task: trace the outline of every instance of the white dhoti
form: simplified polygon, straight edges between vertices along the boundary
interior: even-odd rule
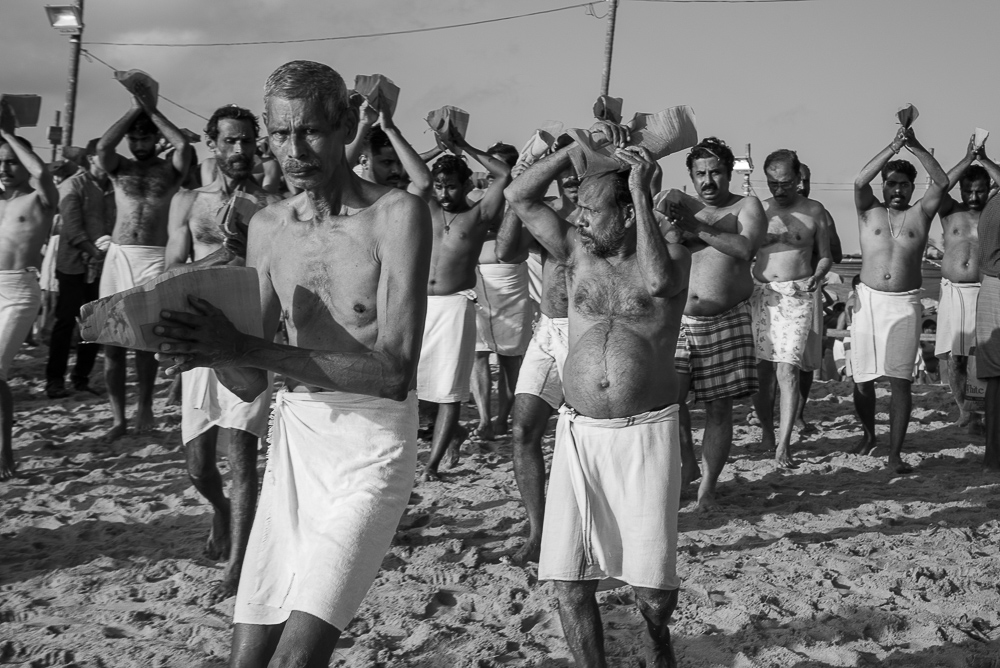
[[[420,357],[417,370],[417,394],[420,400],[436,403],[453,403],[468,400],[471,374],[475,357],[475,308],[468,291],[451,295],[427,297],[427,310]]]
[[[757,284],[751,298],[753,333],[758,360],[787,363],[809,370],[804,362],[810,337],[814,327],[816,289],[811,291],[806,289],[807,280],[777,281]]]
[[[39,282],[42,290],[54,293],[59,293],[58,282],[56,278],[57,257],[61,238],[59,234],[51,235],[46,247],[42,264],[40,269]]]
[[[529,294],[532,300],[540,305],[542,301],[541,293],[543,284],[542,278],[543,274],[543,264],[541,258],[541,253],[537,251],[529,251],[528,258],[525,263],[528,269],[529,285]]]
[[[213,427],[241,430],[262,438],[266,432],[272,392],[271,387],[273,374],[268,373],[268,388],[252,402],[244,402],[221,383],[214,369],[199,367],[182,374],[182,416],[181,429],[183,442],[187,443]]]
[[[939,301],[935,345],[935,357],[950,354],[961,356],[969,356],[971,351],[976,347],[976,307],[981,285],[980,283],[953,283],[947,279],[941,278],[941,292]]]
[[[282,391],[276,395],[267,466],[240,580],[234,612],[234,623],[273,625],[286,621],[293,610],[308,613],[343,631],[350,622],[376,576],[413,488],[417,454],[417,399],[412,392],[404,402],[340,392],[301,393]]]
[[[599,419],[584,417],[565,405],[560,411],[545,511],[538,575],[539,580],[577,581],[616,578],[635,586],[666,590],[680,586],[676,571],[677,526],[681,472],[678,405],[625,418]]]
[[[851,326],[851,343],[852,369],[855,382],[865,382],[885,376],[908,380],[912,379],[919,348],[919,339],[921,331],[922,306],[920,298],[923,291],[919,289],[906,292],[886,292],[874,290],[860,282],[856,289],[858,297]]]
[[[558,409],[563,401],[563,392],[561,379],[563,368],[568,352],[568,318],[550,318],[542,313],[535,326],[534,333],[522,360],[514,394],[528,394],[540,397],[554,409]]]
[[[6,381],[14,358],[31,329],[33,324],[39,313],[42,297],[37,274],[33,268],[29,269],[0,271],[0,380]]]
[[[535,306],[529,295],[528,269],[525,263],[513,264],[487,264],[477,266],[476,304],[477,337],[476,352],[491,352],[506,356],[520,356],[524,354],[532,335],[531,326],[535,313]]]
[[[123,245],[111,243],[106,254],[102,271],[99,289],[99,294],[101,298],[139,286],[163,274],[165,270],[165,247],[157,246]]]

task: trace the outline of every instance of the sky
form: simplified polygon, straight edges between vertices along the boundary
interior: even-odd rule
[[[851,190],[855,174],[895,136],[895,110],[909,102],[919,108],[916,135],[950,169],[962,156],[975,126],[993,130],[1000,144],[1000,89],[989,75],[996,60],[995,37],[986,18],[997,13],[996,0],[811,0],[792,2],[705,3],[619,0],[609,94],[624,99],[624,118],[685,103],[695,110],[700,136],[720,136],[741,156],[748,142],[756,168],[752,177],[757,195],[768,197],[762,170],[765,155],[778,148],[793,148],[812,169],[813,198],[823,202],[835,218],[846,253],[860,250]],[[277,66],[292,59],[317,60],[336,68],[351,86],[357,74],[383,73],[401,88],[395,122],[419,152],[434,145],[423,117],[446,103],[470,112],[469,141],[480,148],[501,140],[520,147],[538,126],[550,118],[575,127],[589,127],[603,69],[606,23],[583,7],[531,17],[439,31],[312,43],[208,48],[173,48],[97,45],[90,42],[169,43],[287,40],[363,34],[473,22],[575,5],[581,0],[438,0],[420,3],[385,0],[85,0],[84,48],[117,69],[143,69],[160,82],[160,94],[207,118],[216,107],[233,102],[260,113],[262,83]],[[0,93],[34,93],[43,97],[40,127],[21,131],[37,147],[47,147],[46,128],[65,104],[70,42],[49,26],[41,0],[0,0]],[[128,108],[128,95],[105,65],[81,59],[74,144],[99,136]],[[688,185],[683,153],[662,159],[665,188]],[[161,100],[161,109],[177,125],[201,132],[205,120]],[[599,18],[607,13],[607,3],[597,0],[590,7]],[[918,186],[927,180],[918,163]]]

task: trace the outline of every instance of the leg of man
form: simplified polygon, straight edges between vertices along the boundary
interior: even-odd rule
[[[767,360],[760,360],[757,365],[757,370],[759,386],[758,392],[752,398],[753,404],[762,433],[761,446],[766,452],[773,452],[776,448],[774,429],[774,409],[776,394],[774,363]]]
[[[234,627],[229,668],[266,668],[277,647],[286,623],[274,625],[263,625],[236,623]]]
[[[450,450],[449,458],[445,468],[452,468],[458,464],[460,457],[460,446],[468,436],[468,431],[458,423],[462,406],[460,402],[438,404],[437,414],[430,457],[423,476],[423,480],[439,480],[438,468],[446,452]]]
[[[99,351],[99,345],[80,341],[76,348],[76,361],[71,376],[71,381],[75,390],[88,390],[96,394],[98,393],[90,388],[90,375],[94,368]],[[83,299],[80,305],[99,299],[99,284],[97,282],[83,285]],[[75,325],[75,319],[79,312],[79,306],[76,306],[73,318]]]
[[[863,429],[863,435],[860,442],[850,451],[857,454],[868,455],[876,448],[875,418],[876,410],[875,380],[861,383],[855,383],[853,393],[855,408]]]
[[[341,634],[340,630],[319,618],[298,610],[292,611],[285,625],[268,666],[278,668],[327,668]]]
[[[498,355],[500,373],[498,385],[498,411],[494,431],[495,435],[506,435],[509,430],[509,423],[514,401],[514,392],[516,387],[522,356],[510,356]]]
[[[800,434],[809,434],[817,431],[817,428],[804,420],[804,410],[807,402],[814,378],[814,371],[799,370],[799,393],[800,399],[798,405],[794,427],[800,430]]]
[[[485,440],[493,440],[494,436],[491,412],[491,388],[492,382],[489,362],[490,352],[477,350],[471,378],[471,387],[473,396],[479,415],[479,424],[475,431],[476,435]]]
[[[701,472],[694,451],[693,437],[691,427],[691,419],[687,399],[691,378],[689,374],[678,373],[679,392],[678,397],[680,442],[682,461],[682,488],[701,477]]]
[[[214,561],[229,557],[231,547],[230,542],[230,531],[231,509],[229,500],[225,496],[222,478],[216,463],[217,439],[220,431],[218,427],[212,427],[185,444],[188,472],[189,478],[194,486],[212,505],[215,511],[212,527],[205,548],[205,556]]]
[[[967,367],[968,357],[948,353],[941,356],[943,362],[947,363],[949,371],[949,383],[953,397],[958,406],[960,413],[958,426],[968,426],[971,421],[972,414],[966,411],[966,385],[968,378]]]
[[[790,445],[794,424],[794,418],[800,401],[799,388],[799,368],[795,365],[779,361],[777,365],[777,377],[781,395],[780,406],[780,419],[778,445],[774,458],[780,467],[793,468],[797,467],[790,452]]]
[[[138,385],[138,402],[136,418],[136,433],[140,434],[149,432],[154,430],[156,426],[152,408],[154,387],[158,369],[158,363],[153,352],[135,351],[135,361]]]
[[[565,638],[573,655],[575,664],[579,668],[606,668],[602,623],[595,595],[599,581],[555,581],[561,624]]]
[[[901,451],[908,427],[912,405],[912,394],[911,389],[912,381],[904,379],[890,377],[891,396],[890,407],[890,453],[887,460],[888,466],[894,468],[897,473],[904,474],[911,473],[913,469],[901,460]]]
[[[637,607],[647,623],[647,647],[646,668],[675,668],[677,664],[671,641],[668,623],[678,603],[678,589],[662,590],[639,587],[633,587]]]
[[[51,333],[49,355],[46,367],[46,393],[50,398],[67,397],[69,393],[65,388],[65,374],[67,369],[75,323],[80,307],[84,302],[83,288],[85,285],[83,276],[70,275],[55,272],[60,286],[55,311],[55,318]]]
[[[702,512],[718,508],[716,497],[716,487],[718,479],[728,459],[732,443],[733,431],[732,415],[733,411],[733,400],[728,398],[706,402],[706,425],[703,442],[702,457],[704,472],[698,495],[697,509]]]
[[[547,402],[539,397],[531,394],[517,394],[514,399],[512,432],[513,462],[515,480],[526,509],[529,525],[529,536],[525,543],[512,557],[514,564],[520,564],[538,560],[542,533],[545,498],[545,466],[542,448],[542,440],[553,411]]]
[[[236,594],[253,520],[256,503],[258,482],[257,459],[258,437],[251,433],[236,429],[220,429],[220,434],[228,444],[228,456],[232,478],[229,526],[230,545],[228,562],[221,582],[212,594],[212,600],[220,601]]]
[[[985,470],[1000,472],[1000,377],[992,377],[987,380],[987,386],[985,398],[985,435],[986,445],[983,464]]]
[[[7,480],[15,475],[16,468],[13,455],[12,446],[13,406],[13,398],[7,381],[0,377],[0,480]]]
[[[125,383],[126,377],[127,349],[116,346],[105,345],[105,382],[108,392],[113,421],[113,426],[106,435],[106,440],[113,441],[122,436],[126,433],[125,401],[126,397]]]

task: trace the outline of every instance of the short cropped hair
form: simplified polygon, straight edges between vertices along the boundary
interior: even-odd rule
[[[516,163],[519,157],[519,151],[513,146],[502,142],[498,142],[486,150],[486,153],[503,161],[512,169]]]
[[[735,157],[732,151],[724,141],[715,137],[708,137],[693,147],[687,156],[686,160],[686,164],[689,174],[695,160],[716,157],[722,162],[727,171],[727,175],[731,178],[735,162]]]
[[[160,131],[151,118],[145,111],[139,113],[128,128],[127,133],[142,136],[159,135]]]
[[[386,132],[380,127],[374,126],[369,129],[363,141],[363,149],[371,155],[376,155],[384,148],[393,146]]]
[[[84,152],[84,157],[89,157],[97,155],[97,148],[101,138],[93,138],[87,142]]]
[[[885,180],[890,173],[897,172],[902,174],[908,177],[911,183],[915,183],[917,174],[916,169],[909,161],[900,159],[888,162],[883,168],[881,172],[882,179]]]
[[[800,163],[798,171],[799,175],[801,179],[809,179],[811,176],[811,169],[804,163]]]
[[[619,211],[624,210],[625,207],[635,205],[629,185],[629,170],[615,172],[613,175],[613,181],[615,201]]]
[[[795,151],[787,149],[780,149],[773,152],[766,157],[764,164],[764,171],[766,172],[774,162],[783,162],[788,163],[792,170],[796,175],[800,174],[802,166]]]
[[[341,75],[327,65],[311,61],[297,60],[286,63],[275,70],[268,78],[265,84],[263,97],[265,105],[271,97],[292,100],[312,100],[322,102],[328,121],[334,126],[338,125],[343,114],[350,107],[346,85]]]
[[[991,178],[985,168],[980,165],[971,165],[961,177],[960,182],[974,183],[974,182],[982,180],[989,186],[991,182]]]
[[[215,111],[209,119],[204,131],[205,135],[212,141],[216,141],[219,133],[218,124],[221,119],[229,119],[249,122],[253,129],[253,134],[255,141],[259,134],[260,128],[258,118],[249,110],[240,107],[234,104],[230,104],[219,108]]]
[[[442,155],[434,164],[432,171],[432,179],[442,175],[446,176],[452,174],[456,175],[460,183],[466,183],[471,177],[473,172],[464,160],[454,155]]]

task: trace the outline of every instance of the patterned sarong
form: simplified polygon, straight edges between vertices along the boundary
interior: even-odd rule
[[[756,366],[756,358],[749,301],[743,301],[724,313],[709,317],[683,316],[675,358],[676,372],[691,375],[691,389],[696,401],[711,401],[728,398],[738,398],[755,394],[759,389]]]

